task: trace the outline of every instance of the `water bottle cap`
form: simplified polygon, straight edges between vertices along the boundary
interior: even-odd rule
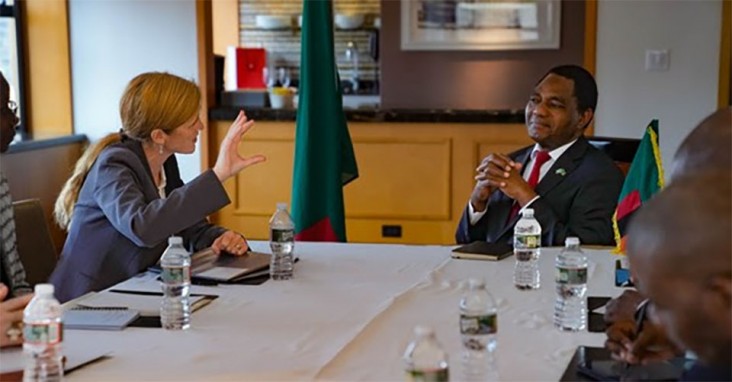
[[[181,237],[177,236],[171,236],[170,238],[169,236],[168,243],[169,245],[178,244],[182,245],[183,243],[183,241]]]
[[[527,217],[533,217],[534,215],[534,210],[531,208],[524,208],[522,211],[522,216]]]
[[[485,282],[481,279],[474,278],[470,278],[468,281],[468,285],[470,289],[475,289],[483,287],[485,287]]]
[[[276,208],[279,210],[287,210],[288,204],[284,202],[279,202],[276,204]]]
[[[565,246],[576,246],[580,244],[580,241],[578,237],[567,237],[565,240]]]
[[[37,284],[34,289],[34,293],[37,295],[44,295],[46,296],[51,295],[51,297],[54,293],[54,285],[52,284]]]
[[[433,335],[435,330],[431,327],[424,325],[419,325],[414,328],[414,334],[421,337],[426,336]]]

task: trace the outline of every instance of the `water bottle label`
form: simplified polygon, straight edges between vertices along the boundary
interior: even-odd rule
[[[443,369],[433,370],[407,370],[406,380],[409,382],[445,382],[449,381],[449,373],[447,368]]]
[[[294,231],[290,229],[271,229],[271,240],[274,242],[289,242],[294,240]]]
[[[163,267],[161,274],[161,279],[163,283],[168,284],[177,284],[190,283],[190,267]]]
[[[540,247],[541,239],[540,235],[514,235],[514,248],[524,248],[531,249]]]
[[[460,316],[460,328],[461,334],[468,335],[484,335],[495,334],[497,331],[497,315],[493,314],[477,316],[470,316],[462,314]]]
[[[23,331],[24,342],[34,345],[53,345],[62,342],[62,323],[52,323],[50,324],[24,324]]]
[[[556,282],[562,284],[587,284],[587,268],[557,268],[555,278]]]

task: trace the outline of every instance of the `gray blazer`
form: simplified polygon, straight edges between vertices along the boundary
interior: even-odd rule
[[[165,199],[160,198],[140,142],[124,137],[122,141],[103,150],[88,174],[81,189],[73,214],[68,236],[62,251],[60,260],[50,279],[55,286],[56,296],[62,303],[91,291],[99,291],[142,272],[157,262],[167,245],[167,238],[172,235],[182,236],[185,244],[190,250],[198,250],[208,246],[226,230],[208,223],[205,217],[230,203],[222,184],[210,169],[186,184],[181,181],[175,156],[171,156],[164,165],[167,182]]]

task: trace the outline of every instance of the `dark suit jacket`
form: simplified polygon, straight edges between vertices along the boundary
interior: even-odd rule
[[[622,173],[610,158],[590,145],[583,136],[581,137],[560,156],[538,184],[535,190],[541,197],[530,204],[535,216],[542,228],[542,246],[563,245],[567,236],[578,236],[582,244],[614,245],[614,238],[611,220],[624,179]],[[459,244],[480,240],[491,242],[511,242],[513,237],[513,227],[519,217],[515,217],[507,224],[508,217],[514,201],[498,189],[490,196],[487,213],[474,226],[470,225],[467,205],[457,229],[456,239]],[[534,146],[529,146],[514,153],[509,156],[515,161],[527,164]],[[564,169],[564,175],[557,173],[558,169]]]
[[[206,217],[229,203],[228,197],[221,183],[212,171],[206,171],[184,186],[180,177],[175,156],[171,156],[164,165],[167,182],[165,199],[160,198],[140,142],[126,138],[121,142],[104,149],[93,165],[83,184],[73,214],[68,235],[59,262],[50,279],[55,286],[56,297],[62,302],[72,299],[88,292],[101,290],[129,278],[156,263],[167,245],[167,238],[172,235],[182,236],[186,245],[194,251],[209,246],[225,229],[207,223]]]

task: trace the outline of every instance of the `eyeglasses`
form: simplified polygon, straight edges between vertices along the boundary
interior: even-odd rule
[[[17,103],[15,101],[9,100],[7,104],[8,109],[14,114],[16,114],[18,107]]]

